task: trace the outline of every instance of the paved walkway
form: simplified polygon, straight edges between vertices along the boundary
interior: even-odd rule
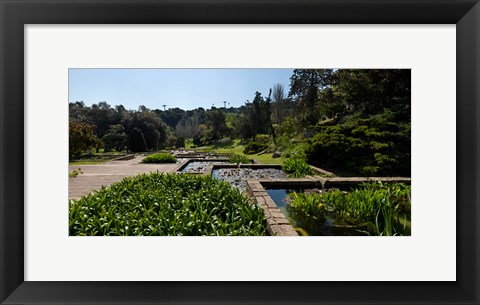
[[[133,159],[124,161],[111,161],[99,164],[89,165],[69,165],[69,173],[73,172],[73,170],[80,168],[83,173],[75,177],[69,177],[69,199],[77,199],[95,190],[99,190],[102,186],[106,186],[119,181],[128,176],[134,176],[143,173],[153,172],[157,171],[162,172],[174,172],[178,165],[179,164],[141,164],[140,162],[145,156],[138,156]]]

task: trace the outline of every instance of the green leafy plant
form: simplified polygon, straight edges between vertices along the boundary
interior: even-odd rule
[[[177,161],[175,157],[168,153],[156,153],[158,154],[153,154],[148,156],[142,160],[142,163],[176,163]]]
[[[288,159],[283,162],[282,166],[282,170],[289,175],[289,177],[297,178],[299,177],[303,177],[307,175],[313,174],[313,172],[310,167],[304,160],[300,159]]]
[[[128,177],[119,182],[76,200],[70,200],[69,207],[69,235],[116,235],[125,236],[129,235],[140,236],[151,235],[164,236],[235,235],[240,236],[265,235],[264,216],[262,209],[256,205],[252,204],[249,199],[227,183],[208,176],[165,174],[159,172]]]
[[[247,156],[238,154],[231,154],[229,158],[229,163],[236,164],[251,164],[251,162],[249,158]]]

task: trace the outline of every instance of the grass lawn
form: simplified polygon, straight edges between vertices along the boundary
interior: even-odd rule
[[[248,155],[249,157],[254,159],[258,161],[261,164],[282,164],[285,159],[285,158],[282,157],[278,158],[272,158],[272,153],[267,153],[269,154],[260,154]]]

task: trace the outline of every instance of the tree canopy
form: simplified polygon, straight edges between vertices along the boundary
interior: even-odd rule
[[[153,151],[164,148],[185,146],[189,138],[196,146],[213,144],[222,141],[226,143],[236,138],[249,147],[261,147],[284,152],[284,156],[308,159],[309,163],[340,173],[351,175],[410,175],[411,139],[411,71],[407,69],[295,69],[292,74],[288,91],[281,84],[273,84],[269,92],[252,91],[253,99],[238,108],[224,106],[219,108],[184,110],[177,108],[166,109],[166,104],[159,104],[163,109],[151,110],[142,105],[136,110],[128,110],[120,104],[114,107],[103,101],[88,107],[81,100],[70,104],[70,152],[71,156],[102,146],[107,150]]]

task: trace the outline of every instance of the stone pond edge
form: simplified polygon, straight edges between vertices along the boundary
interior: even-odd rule
[[[262,208],[265,216],[267,231],[272,236],[299,236],[296,231],[265,190],[266,186],[277,187],[286,186],[290,187],[294,186],[313,187],[322,189],[331,187],[342,188],[356,185],[367,182],[379,181],[411,184],[411,178],[399,177],[348,177],[342,178],[338,177],[332,178],[326,178],[318,176],[307,176],[303,178],[259,179],[261,180],[247,179],[247,194],[253,201],[257,205]]]

